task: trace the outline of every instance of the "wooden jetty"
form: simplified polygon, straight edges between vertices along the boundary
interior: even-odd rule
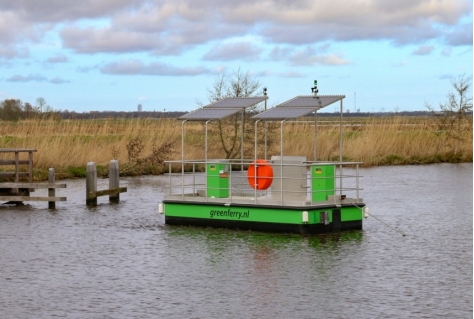
[[[59,197],[55,196],[55,188],[66,188],[66,184],[59,184],[55,183],[55,173],[53,168],[49,168],[48,179],[48,183],[33,183],[33,153],[37,151],[36,149],[0,149],[0,168],[7,168],[0,170],[0,202],[4,201],[8,202],[19,203],[25,201],[48,201],[48,208],[55,208],[55,201],[66,201],[66,197]],[[29,194],[37,189],[48,189],[48,196],[32,196]],[[6,180],[9,182],[2,182]]]
[[[0,202],[19,203],[26,201],[48,201],[48,208],[55,208],[55,201],[67,201],[66,197],[57,197],[54,191],[58,188],[66,188],[66,183],[55,183],[55,173],[54,168],[49,168],[48,178],[48,182],[41,183],[33,182],[33,153],[37,151],[34,149],[0,149]],[[94,206],[97,205],[97,198],[108,194],[110,203],[119,203],[119,193],[127,192],[127,187],[119,187],[119,168],[117,160],[111,160],[109,168],[109,189],[101,190],[97,190],[97,172],[95,163],[91,162],[87,163],[86,172],[86,204]],[[48,196],[32,196],[29,194],[37,189],[48,189]]]

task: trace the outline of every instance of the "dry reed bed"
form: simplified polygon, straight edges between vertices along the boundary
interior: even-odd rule
[[[85,167],[86,163],[92,161],[100,165],[107,165],[111,159],[117,159],[122,163],[130,162],[129,146],[132,140],[139,140],[143,148],[140,156],[146,156],[154,147],[167,143],[172,143],[173,152],[167,155],[178,160],[181,156],[181,122],[174,119],[100,119],[98,120],[32,120],[0,123],[0,148],[29,148],[36,149],[34,166],[38,169],[53,167],[60,169],[75,167]],[[349,120],[343,128],[344,134],[344,160],[364,162],[366,166],[396,164],[430,163],[435,162],[472,162],[473,145],[472,134],[472,120],[462,137],[462,141],[458,145],[458,151],[454,154],[454,140],[447,139],[444,133],[436,134],[432,118],[390,117],[392,118],[371,118],[359,120]],[[309,121],[300,124],[288,123],[284,125],[283,155],[296,155],[305,156],[311,161],[314,157],[314,122]],[[317,160],[337,160],[339,156],[339,124],[320,119],[317,135]],[[191,123],[185,125],[186,135],[185,159],[204,159],[204,134],[203,123]],[[208,138],[209,142],[209,158],[222,158],[223,154],[219,141],[218,136],[210,134]],[[279,126],[269,138],[275,142],[268,152],[269,156],[280,154],[280,135]],[[246,145],[248,157],[253,157],[253,145]]]
[[[107,165],[111,159],[117,159],[123,163],[129,161],[127,145],[133,139],[139,138],[143,146],[143,155],[155,145],[160,145],[165,142],[180,139],[180,131],[176,129],[176,121],[165,119],[160,120],[148,119],[114,120],[106,119],[104,120],[77,120],[51,121],[47,120],[33,121],[24,121],[13,123],[1,123],[0,128],[0,148],[26,148],[37,149],[34,158],[34,166],[38,168],[50,168],[85,167],[88,162],[95,162],[99,165]]]

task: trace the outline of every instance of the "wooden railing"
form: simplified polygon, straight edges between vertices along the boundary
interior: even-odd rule
[[[48,183],[33,183],[33,153],[37,151],[34,149],[0,149],[0,202],[4,201],[17,204],[26,201],[48,201],[48,208],[55,208],[55,201],[66,201],[66,197],[56,197],[55,192],[55,188],[66,188],[66,184],[59,184],[55,183],[55,176],[54,169],[50,167],[48,178]],[[30,196],[30,192],[35,192],[36,189],[48,189],[48,196]],[[5,170],[2,169],[6,166]]]
[[[0,178],[13,178],[16,183],[20,182],[20,178],[26,178],[29,183],[33,182],[33,153],[37,151],[36,149],[0,149],[0,166],[13,166],[13,170],[4,171],[0,168]],[[26,170],[21,170],[21,166],[27,168]],[[24,158],[27,153],[27,159]]]
[[[17,204],[26,201],[48,201],[48,208],[55,208],[55,201],[66,201],[67,197],[57,197],[55,191],[58,188],[65,188],[68,186],[64,183],[56,183],[54,167],[49,169],[48,183],[33,182],[33,153],[37,151],[34,149],[0,149],[0,202],[5,201],[12,204]],[[86,205],[97,205],[97,197],[107,195],[109,195],[109,201],[115,203],[119,202],[119,194],[127,191],[127,187],[119,187],[119,168],[117,160],[111,160],[109,170],[109,189],[97,191],[97,170],[94,162],[88,162],[86,170],[87,174],[86,179]],[[35,192],[36,189],[47,189],[48,193],[47,196],[30,196],[30,192]],[[22,153],[27,153],[27,159],[21,157]],[[7,166],[4,171],[2,166]],[[24,182],[19,180],[24,178]]]

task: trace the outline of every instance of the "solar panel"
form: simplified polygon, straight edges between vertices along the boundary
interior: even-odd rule
[[[254,97],[226,98],[207,105],[200,109],[190,112],[178,118],[184,120],[197,121],[218,120],[235,114],[246,108],[251,107],[267,99],[267,96],[262,96],[260,97]]]
[[[324,95],[322,96],[299,96],[280,104],[273,108],[256,115],[251,118],[254,120],[276,120],[295,119],[306,116],[326,106],[343,99],[345,95]]]
[[[204,108],[246,108],[251,107],[267,99],[267,96],[262,96],[260,97],[240,97],[226,98],[215,102],[208,105],[204,106]]]
[[[309,96],[299,96],[280,104],[273,108],[256,115],[251,118],[254,120],[275,120],[294,119],[306,116],[320,109],[343,99],[345,95],[321,95],[316,97],[311,95]],[[178,119],[194,121],[219,120],[237,113],[243,109],[253,106],[267,99],[267,96],[255,97],[227,98],[207,105],[202,108],[179,117]]]
[[[281,120],[293,118],[298,118],[303,117],[309,114],[314,112],[315,108],[310,108],[304,107],[306,108],[294,107],[276,107],[256,115],[251,118],[254,120]]]
[[[312,95],[308,96],[298,96],[292,99],[278,105],[277,107],[308,107],[312,108],[316,107],[320,108],[325,107],[346,97],[343,95],[321,95],[316,97]]]
[[[218,120],[232,115],[237,113],[241,111],[241,109],[234,108],[232,109],[216,109],[210,108],[206,109],[202,108],[186,114],[180,117],[178,119],[193,121]]]

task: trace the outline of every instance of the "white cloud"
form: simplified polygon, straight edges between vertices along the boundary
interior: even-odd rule
[[[307,75],[297,71],[290,71],[276,72],[272,70],[265,70],[267,71],[263,71],[256,74],[256,76],[261,77],[271,77],[276,76],[274,77],[293,78],[303,78]]]
[[[339,54],[334,53],[330,54],[322,54],[327,48],[323,50],[311,47],[307,47],[302,50],[299,50],[290,54],[288,58],[289,64],[293,66],[302,66],[325,65],[333,65],[333,66],[350,64],[351,62],[345,59]]]
[[[14,75],[7,79],[8,82],[32,82],[30,81],[42,82],[47,81],[47,78],[41,75],[37,74],[31,74],[27,76],[18,75]]]
[[[251,43],[247,42],[233,42],[225,44],[213,46],[203,57],[204,60],[224,61],[229,60],[239,60],[250,61],[257,60],[262,50]]]
[[[473,27],[472,23],[465,23],[456,25],[449,29],[445,34],[446,43],[453,46],[458,46],[465,45],[472,46],[473,42]]]
[[[70,81],[57,77],[55,77],[48,81],[49,83],[56,84],[61,84],[70,83]]]
[[[413,52],[414,55],[419,55],[423,56],[428,55],[432,53],[434,49],[434,47],[430,45],[429,45],[420,46],[420,47],[414,51]]]
[[[0,51],[0,57],[8,59],[24,54],[30,44],[42,40],[48,32],[60,30],[63,46],[77,52],[88,54],[102,52],[120,53],[133,52],[147,52],[155,54],[178,54],[191,47],[231,38],[258,35],[267,43],[276,45],[287,44],[295,45],[320,43],[326,41],[387,40],[395,44],[402,45],[409,43],[420,44],[430,40],[453,46],[464,45],[472,46],[472,2],[468,0],[439,0],[435,1],[413,0],[386,1],[364,0],[323,0],[317,1],[295,0],[244,1],[140,0],[86,0],[78,2],[57,0],[27,1],[0,0],[0,44],[11,49]],[[223,51],[222,57],[229,56]]]
[[[450,56],[452,51],[451,48],[444,48],[441,53],[442,55],[447,57]]]
[[[5,12],[10,12],[21,13],[25,20],[33,22],[52,22],[52,23],[77,20],[82,19],[91,19],[109,15],[126,10],[130,10],[140,6],[146,1],[140,0],[139,1],[133,0],[91,0],[73,1],[53,0],[31,1],[22,1],[0,0],[0,9]]]
[[[129,60],[125,60],[108,63],[100,68],[101,73],[105,74],[124,75],[150,75],[173,76],[191,76],[210,73],[210,71],[204,68],[198,67],[176,67],[165,64],[155,62],[147,65],[138,60],[131,59]]]
[[[56,64],[57,63],[64,63],[68,62],[68,59],[66,55],[62,54],[59,54],[53,57],[48,58],[46,61],[48,63]]]
[[[156,48],[155,39],[144,34],[134,32],[115,30],[111,28],[101,28],[101,29],[93,27],[82,28],[78,27],[67,27],[61,31],[61,36],[63,40],[63,45],[74,50],[79,53],[115,52],[115,53],[126,52],[149,51]]]
[[[16,75],[11,76],[11,77],[6,79],[7,82],[25,82],[23,83],[30,82],[46,82],[54,84],[60,84],[69,83],[70,81],[57,77],[50,79],[49,79],[42,75],[38,74],[30,74],[26,76],[21,75]]]

